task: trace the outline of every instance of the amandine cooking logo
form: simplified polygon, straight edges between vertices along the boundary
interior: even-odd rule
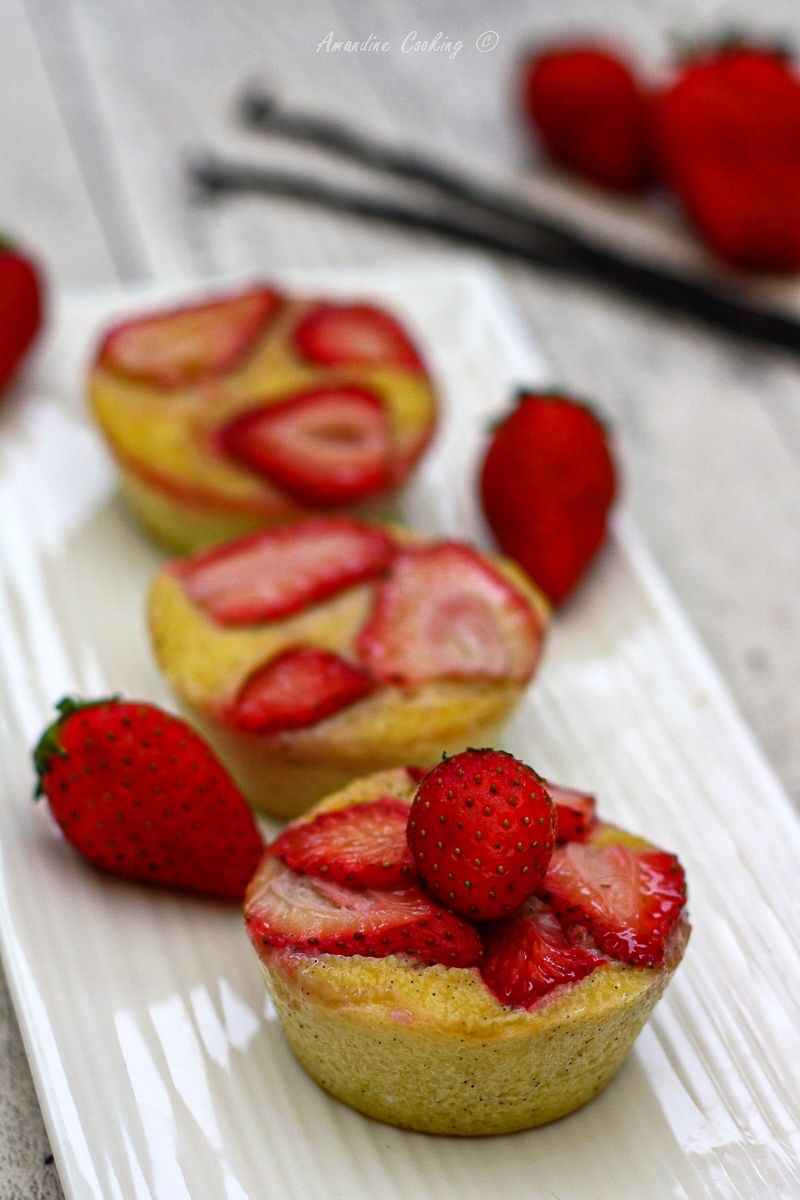
[[[415,30],[411,30],[404,37],[398,46],[401,54],[419,53],[439,54],[453,61],[464,49],[464,40],[454,38],[442,31],[429,35],[422,34]],[[316,47],[316,53],[340,53],[353,54],[374,53],[383,54],[390,53],[394,48],[391,42],[371,32],[366,38],[359,40],[338,38],[334,30],[330,30],[319,42]],[[475,38],[474,48],[482,54],[495,49],[500,41],[499,34],[493,30],[485,30]]]

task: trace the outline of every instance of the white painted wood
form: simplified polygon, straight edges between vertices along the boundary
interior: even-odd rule
[[[22,243],[41,259],[51,286],[110,281],[116,277],[113,255],[109,246],[60,107],[54,84],[22,0],[3,0],[0,53],[0,233]]]

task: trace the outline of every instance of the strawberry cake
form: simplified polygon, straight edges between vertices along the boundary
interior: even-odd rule
[[[395,317],[373,304],[296,299],[265,286],[255,288],[131,320],[110,329],[100,344],[90,373],[89,390],[94,413],[120,466],[125,497],[152,534],[174,548],[188,551],[317,510],[352,511],[381,516],[427,446],[433,430],[437,401],[421,355]]]
[[[296,816],[314,802],[359,776],[408,761],[433,764],[444,750],[460,750],[471,741],[491,737],[522,694],[537,666],[548,617],[547,605],[517,565],[458,542],[432,540],[398,527],[379,527],[342,516],[319,516],[254,534],[167,564],[151,586],[148,619],[157,662],[187,715],[212,744],[253,806],[282,818]]]
[[[245,923],[286,1036],[299,1062],[326,1091],[365,1114],[401,1127],[442,1134],[475,1135],[515,1132],[562,1117],[594,1098],[615,1075],[681,959],[689,933],[684,873],[675,856],[597,819],[592,798],[546,784],[530,769],[500,751],[468,751],[444,762],[420,780],[421,771],[397,768],[352,783],[292,824],[268,847],[245,896]]]

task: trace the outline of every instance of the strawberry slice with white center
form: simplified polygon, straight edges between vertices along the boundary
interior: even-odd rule
[[[377,584],[375,605],[358,638],[358,655],[382,682],[410,685],[434,679],[503,678],[526,681],[535,667],[543,636],[542,624],[525,598],[502,576],[469,547],[454,542],[399,551],[387,576]]]
[[[666,940],[678,921],[686,899],[685,877],[677,858],[663,851],[641,852],[622,844],[598,847],[570,841],[555,851],[539,894],[552,905],[569,936],[572,927],[587,929],[600,948],[611,956],[624,962],[647,967],[661,964],[664,959]]]
[[[297,822],[284,830],[272,847],[273,852],[294,870],[356,887],[398,887],[415,875],[414,863],[405,838],[410,806],[395,797],[384,797],[376,800],[317,815],[313,820]]]
[[[557,841],[584,841],[594,823],[596,800],[594,795],[553,783],[545,779],[545,787],[556,806],[557,820]]]
[[[283,652],[255,671],[244,684],[234,702],[224,711],[225,720],[244,731],[263,734],[271,734],[308,727],[354,703],[372,690],[372,679],[362,668],[349,663],[334,653],[309,646],[300,646]]]
[[[439,963],[463,968],[477,964],[482,950],[476,929],[435,903],[415,883],[400,889],[376,889],[356,890],[325,879],[295,873],[269,850],[248,887],[245,902],[245,922],[254,945],[260,952],[265,946],[291,948],[311,954],[331,953],[344,956],[360,955],[378,957],[402,953],[412,954],[425,964]]]
[[[503,1005],[529,1007],[560,985],[579,981],[604,964],[605,960],[597,953],[583,946],[571,944],[567,939],[554,912],[540,900],[533,897],[514,915],[505,919],[486,923],[482,930],[484,954],[480,969],[484,982]]]
[[[245,625],[287,617],[382,572],[394,553],[390,539],[380,530],[347,519],[334,517],[311,519],[277,529],[260,532],[172,564],[173,573],[179,576],[192,599],[217,622],[226,625]]]
[[[337,304],[327,303],[317,307],[299,323],[294,333],[295,343],[301,355],[315,364],[334,367],[365,366],[387,366],[418,372],[424,371],[424,365],[418,352],[397,320],[380,308],[366,304]]]
[[[393,479],[393,446],[388,414],[381,398],[364,388],[346,384],[314,388],[243,413],[219,430],[218,439],[224,451],[251,470],[266,477],[299,503],[324,507],[361,500],[387,487]]]
[[[278,310],[281,300],[278,293],[268,288],[258,288],[247,292],[208,303],[176,309],[118,325],[105,337],[99,352],[100,361],[111,370],[166,388],[175,388],[234,369],[261,335]]]

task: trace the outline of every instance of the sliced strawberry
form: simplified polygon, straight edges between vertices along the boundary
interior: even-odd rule
[[[557,841],[584,841],[593,825],[596,801],[594,795],[555,784],[545,779],[545,787],[556,806],[557,820]]]
[[[587,929],[602,950],[619,960],[641,966],[653,966],[663,963],[666,939],[676,924],[685,903],[686,891],[684,873],[676,857],[665,852],[638,852],[625,845],[596,846],[570,842],[555,851],[539,894],[553,906],[568,934],[573,927]]]
[[[300,646],[285,651],[259,668],[247,679],[235,700],[225,711],[224,716],[229,723],[244,731],[263,734],[270,734],[303,728],[316,723],[350,705],[364,696],[373,688],[372,680],[363,669],[347,662],[334,653],[309,646]]]
[[[424,372],[424,365],[416,349],[399,323],[386,312],[374,306],[365,304],[322,304],[313,310],[295,329],[295,342],[300,353],[312,362],[327,366],[385,366]]]
[[[219,430],[219,441],[226,452],[252,470],[265,476],[302,504],[324,506],[358,501],[388,486],[393,475],[391,430],[385,406],[376,394],[354,385],[318,387],[248,411]]]
[[[344,518],[317,518],[255,534],[174,563],[171,570],[181,578],[191,598],[215,620],[228,626],[282,619],[379,573],[387,566],[394,551],[391,541],[382,531]]]
[[[600,955],[582,946],[571,944],[567,939],[553,911],[536,897],[528,900],[519,912],[508,918],[487,923],[483,928],[484,959],[481,964],[481,973],[487,985],[501,1003],[510,1006],[530,1006],[557,986],[581,980],[605,962]]]
[[[455,543],[443,543],[432,547],[410,548],[398,552],[387,578],[379,582],[373,610],[358,638],[359,655],[381,681],[407,685],[433,679],[458,678],[506,678],[523,681],[530,677],[536,663],[543,635],[542,624],[524,597],[470,547]]]
[[[289,947],[312,954],[331,953],[345,956],[360,955],[380,957],[398,953],[411,953],[423,962],[465,967],[477,964],[481,953],[480,939],[475,929],[432,901],[419,887],[413,884],[397,890],[354,890],[328,880],[294,873],[270,851],[266,854],[249,886],[245,902],[245,919],[252,941],[259,952],[264,946]]]
[[[374,801],[317,815],[313,820],[298,822],[286,828],[273,845],[273,852],[294,870],[356,887],[397,887],[414,875],[414,864],[405,838],[410,805],[395,797],[385,797]]]
[[[236,367],[275,314],[280,304],[280,295],[268,288],[257,289],[211,302],[163,312],[118,325],[107,334],[99,350],[100,361],[111,370],[166,388],[173,388],[230,370]]]

